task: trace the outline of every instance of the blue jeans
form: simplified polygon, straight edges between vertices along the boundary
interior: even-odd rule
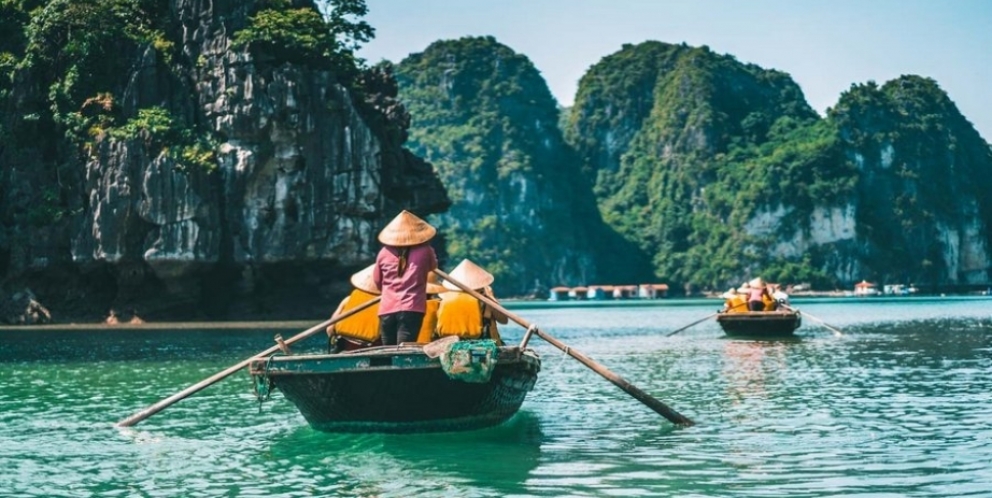
[[[406,311],[401,311],[380,316],[380,334],[383,345],[396,345],[403,342],[416,342],[421,327],[424,319],[425,313]]]

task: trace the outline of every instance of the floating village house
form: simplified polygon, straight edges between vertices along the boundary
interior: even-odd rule
[[[628,299],[637,297],[637,293],[638,287],[635,285],[619,285],[614,287],[613,294],[613,299]]]
[[[550,289],[549,301],[582,300],[604,300],[615,299],[619,300],[630,299],[655,299],[667,297],[668,284],[642,284],[640,285],[598,285],[571,287],[560,286]]]
[[[669,288],[667,284],[639,284],[638,296],[643,299],[656,299],[666,297]]]
[[[581,287],[576,287],[571,289],[568,294],[569,298],[575,300],[581,300],[586,299],[588,289],[585,287],[579,286]]]
[[[854,295],[857,296],[872,296],[879,295],[879,292],[875,283],[868,282],[864,280],[855,284]]]
[[[613,292],[614,286],[604,285],[606,286],[589,286],[587,291],[587,295],[588,299],[595,300],[601,300],[611,298],[613,297]]]

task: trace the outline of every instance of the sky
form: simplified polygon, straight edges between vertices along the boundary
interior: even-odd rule
[[[533,61],[561,106],[571,106],[581,76],[602,58],[620,50],[623,44],[652,40],[696,46],[707,45],[716,52],[734,55],[738,60],[789,73],[802,89],[809,104],[822,115],[853,84],[874,80],[880,84],[908,73],[934,78],[986,141],[992,141],[992,0],[501,0],[365,0],[370,12],[365,18],[376,30],[376,35],[358,54],[372,64],[384,59],[396,62],[438,40],[489,35]]]

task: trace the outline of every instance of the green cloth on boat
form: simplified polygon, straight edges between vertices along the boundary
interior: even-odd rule
[[[495,341],[486,338],[486,340],[453,342],[446,347],[440,358],[442,368],[451,379],[475,383],[484,383],[489,381],[498,359],[499,347]]]

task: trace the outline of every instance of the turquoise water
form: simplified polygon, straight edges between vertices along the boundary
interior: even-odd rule
[[[312,431],[292,405],[278,395],[260,406],[251,392],[248,376],[240,373],[128,429],[114,428],[113,423],[270,345],[275,327],[286,337],[310,324],[266,325],[270,330],[206,329],[163,326],[152,330],[0,330],[0,497],[437,496],[992,496],[992,299],[947,299],[798,301],[807,316],[794,341],[730,340],[711,319],[668,339],[664,334],[716,311],[715,301],[674,305],[552,308],[521,305],[515,311],[699,423],[679,430],[582,365],[535,338],[544,363],[540,379],[517,416],[501,427],[465,433],[406,435],[334,435]],[[812,315],[845,332],[841,337],[818,325]],[[518,341],[522,330],[506,326],[503,336]]]

